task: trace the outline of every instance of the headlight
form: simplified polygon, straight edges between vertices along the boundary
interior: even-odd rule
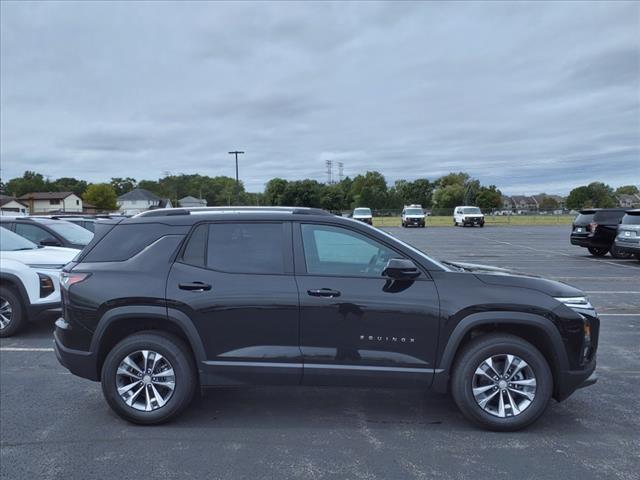
[[[554,298],[568,307],[574,309],[588,310],[592,310],[593,308],[587,297],[556,297]]]

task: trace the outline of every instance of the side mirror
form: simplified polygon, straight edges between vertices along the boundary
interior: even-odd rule
[[[414,279],[420,275],[420,271],[412,261],[407,259],[391,258],[387,263],[385,268],[382,273],[383,276],[398,280],[405,280]]]
[[[56,239],[52,237],[48,237],[43,239],[39,242],[41,246],[61,246],[61,243]]]

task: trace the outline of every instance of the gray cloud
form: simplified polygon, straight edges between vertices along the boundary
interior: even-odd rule
[[[461,169],[510,193],[563,192],[577,184],[601,179],[614,185],[640,182],[640,5],[634,2],[568,3],[438,3],[434,2],[346,3],[239,2],[227,3],[1,2],[0,9],[0,159],[4,180],[33,168],[51,176],[76,176],[99,182],[115,175],[157,179],[165,171],[233,176],[233,163],[226,151],[237,148],[247,151],[241,160],[240,173],[249,190],[260,190],[270,177],[324,179],[324,159],[344,161],[346,174],[354,175],[370,168],[382,171],[390,182],[400,178],[434,177]]]

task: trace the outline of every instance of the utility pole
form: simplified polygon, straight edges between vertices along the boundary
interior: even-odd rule
[[[227,153],[234,155],[235,157],[235,162],[236,184],[236,202],[240,203],[239,202],[239,196],[240,188],[239,183],[238,162],[238,156],[239,154],[243,154],[246,152],[242,151],[231,151]]]

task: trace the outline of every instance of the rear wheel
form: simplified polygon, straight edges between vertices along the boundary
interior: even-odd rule
[[[620,259],[628,259],[632,257],[631,253],[622,252],[615,246],[614,246],[610,249],[610,253],[613,258]]]
[[[163,423],[175,417],[184,410],[194,396],[196,384],[196,372],[189,350],[183,341],[173,335],[153,332],[142,332],[127,337],[115,346],[106,357],[102,370],[101,380],[104,397],[112,409],[121,417],[134,423],[149,425]]]
[[[0,287],[0,337],[8,337],[17,333],[26,323],[26,316],[21,302],[19,297],[14,290],[7,287]]]
[[[544,357],[533,345],[518,337],[505,334],[492,334],[479,337],[467,344],[459,355],[454,367],[451,384],[452,395],[461,412],[470,420],[487,429],[498,431],[512,431],[522,429],[537,420],[545,410],[552,395],[552,374]]]
[[[588,251],[594,256],[598,257],[602,257],[606,255],[607,254],[609,250],[607,248],[599,247],[588,247]]]

